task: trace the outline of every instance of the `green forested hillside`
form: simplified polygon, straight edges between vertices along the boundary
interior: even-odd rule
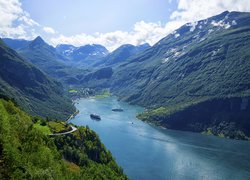
[[[250,98],[238,97],[233,97],[229,98],[218,98],[210,99],[199,101],[191,101],[187,103],[181,103],[174,105],[169,106],[161,107],[147,111],[138,115],[138,118],[144,121],[149,122],[172,129],[189,131],[200,132],[207,134],[211,134],[229,138],[238,139],[250,140],[250,103]]]
[[[155,107],[171,105],[207,98],[231,96],[249,95],[250,81],[250,64],[249,60],[250,54],[250,27],[248,22],[250,22],[250,13],[226,12],[217,16],[197,22],[194,31],[191,25],[185,25],[160,41],[144,53],[123,64],[115,70],[112,78],[111,90],[124,99],[147,107]],[[212,25],[219,21],[227,24],[231,24],[229,28]],[[234,26],[231,22],[235,22]]]
[[[33,118],[22,111],[11,102],[1,99],[0,102],[0,179],[56,179],[60,180],[63,179],[67,180],[72,179],[127,179],[112,157],[110,152],[106,150],[104,146],[100,141],[97,135],[89,129],[85,127],[80,127],[77,131],[72,134],[63,136],[48,136],[36,127],[37,118]]]
[[[18,55],[15,51],[9,48],[0,40],[0,93],[14,99],[21,108],[27,112],[31,113],[33,115],[37,115],[45,117],[48,116],[54,118],[60,119],[64,119],[68,118],[71,113],[74,112],[74,108],[70,100],[63,95],[63,88],[61,84],[45,75],[44,73]]]

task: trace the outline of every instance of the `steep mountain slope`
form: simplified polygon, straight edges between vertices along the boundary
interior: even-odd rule
[[[0,94],[2,94],[12,98],[26,111],[33,115],[37,115],[45,117],[47,116],[55,118],[66,119],[74,110],[70,100],[63,97],[63,91],[62,85],[55,81],[49,78],[42,72],[19,56],[15,51],[9,48],[0,40]]]
[[[111,86],[113,91],[131,102],[138,103],[147,106],[154,105],[158,106],[165,105],[169,105],[206,97],[216,97],[223,96],[249,94],[249,75],[250,62],[249,64],[250,30],[250,13],[225,12],[217,16],[204,20],[200,21],[193,25],[189,24],[185,25],[170,35],[163,39],[144,53],[121,65],[114,74],[113,81]]]
[[[122,170],[115,162],[110,152],[104,147],[96,133],[91,130],[87,127],[78,127],[78,130],[71,134],[60,136],[48,136],[40,129],[49,128],[44,119],[31,117],[22,111],[11,102],[1,99],[0,100],[0,179],[66,179],[96,179],[97,177],[101,179],[127,179]],[[43,121],[42,125],[37,126],[37,121]]]
[[[57,52],[55,48],[47,44],[42,38],[38,36],[37,38],[32,41],[26,46],[20,49],[18,49],[18,53],[24,57],[26,59],[33,64],[52,77],[63,82],[67,81],[68,78],[72,78],[71,77],[73,73],[78,70],[76,68],[72,68],[69,66],[67,64],[68,59],[62,55]]]
[[[124,100],[147,107],[151,110],[139,116],[141,119],[159,124],[169,128],[195,131],[200,132],[208,130],[217,135],[221,133],[227,136],[232,137],[243,138],[250,135],[250,130],[243,128],[243,125],[248,126],[249,119],[250,75],[250,13],[232,12],[224,12],[218,15],[192,24],[188,23],[161,40],[152,47],[122,63],[117,66],[111,66],[112,76],[97,79],[96,77],[85,79],[85,85],[89,87],[96,87],[94,83],[96,80],[99,87],[109,87],[112,93]],[[225,105],[225,109],[214,105],[216,102],[220,106]],[[229,134],[228,127],[232,127]],[[231,111],[236,113],[230,116]]]
[[[147,112],[139,116],[141,119],[162,125],[168,128],[201,132],[206,131],[213,134],[234,138],[243,139],[250,136],[249,122],[250,116],[249,102],[250,96],[250,13],[225,12],[217,16],[204,20],[198,22],[192,25],[188,24],[183,26],[172,34],[163,39],[150,49],[143,54],[135,58],[129,62],[120,66],[114,74],[114,79],[111,86],[113,92],[128,101],[146,106],[154,109]]]

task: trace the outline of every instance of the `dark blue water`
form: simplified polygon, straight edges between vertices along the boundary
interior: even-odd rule
[[[250,179],[250,142],[233,140],[187,132],[168,130],[156,127],[140,121],[135,118],[137,113],[143,111],[143,108],[118,101],[114,97],[102,99],[82,99],[77,102],[76,107],[81,111],[71,122],[77,125],[87,125],[92,129],[98,133],[102,141],[111,152],[116,159],[117,163],[123,168],[125,173],[133,180],[163,180],[172,179],[176,180],[201,179],[210,179],[215,180],[223,179],[228,180],[233,179],[237,180],[246,179]],[[102,121],[91,120],[89,116],[92,112],[101,115]],[[124,112],[114,112],[110,110],[113,108],[123,108]]]

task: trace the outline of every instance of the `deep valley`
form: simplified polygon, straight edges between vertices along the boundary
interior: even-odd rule
[[[86,44],[78,47],[71,44],[59,44],[52,46],[39,36],[31,40],[1,37],[0,42],[0,179],[155,179],[250,179],[250,169],[248,152],[250,136],[250,12],[226,11],[217,15],[191,23],[185,24],[152,45],[145,42],[136,45],[124,44],[112,51],[100,44]],[[89,118],[91,114],[99,117],[98,121]],[[198,172],[199,166],[203,169]]]

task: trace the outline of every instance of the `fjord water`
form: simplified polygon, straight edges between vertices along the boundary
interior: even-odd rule
[[[81,99],[76,102],[76,106],[80,112],[71,122],[77,125],[87,125],[92,129],[97,132],[105,146],[111,151],[117,162],[124,170],[127,175],[133,180],[156,180],[176,179],[180,180],[185,179],[250,179],[250,142],[233,140],[211,136],[203,135],[196,133],[168,130],[153,126],[136,119],[136,114],[143,111],[143,108],[118,101],[115,97],[100,99]],[[92,120],[89,116],[92,112],[101,116],[101,121]],[[114,108],[123,108],[124,112],[116,112],[110,111]]]

